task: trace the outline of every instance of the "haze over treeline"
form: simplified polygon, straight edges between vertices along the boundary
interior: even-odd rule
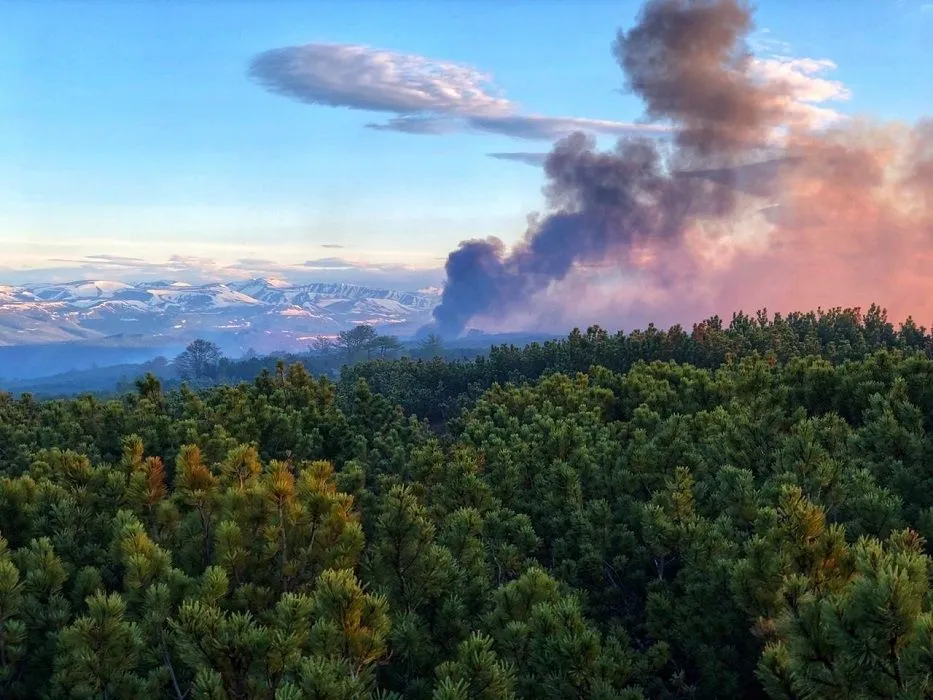
[[[896,318],[933,313],[933,280],[927,272],[933,244],[933,120],[910,124],[880,122],[867,117],[828,120],[826,110],[800,102],[793,76],[763,73],[747,45],[753,25],[752,7],[741,0],[649,0],[632,28],[620,29],[610,49],[622,72],[623,86],[643,100],[646,119],[671,128],[670,137],[623,137],[612,151],[599,151],[593,138],[578,133],[560,140],[545,160],[547,210],[533,219],[522,242],[509,251],[499,239],[468,240],[448,256],[445,295],[433,318],[443,333],[456,334],[472,323],[494,327],[555,325],[623,319],[629,325],[651,321],[683,322],[713,313],[727,314],[738,306],[786,311],[807,307],[883,303]]]

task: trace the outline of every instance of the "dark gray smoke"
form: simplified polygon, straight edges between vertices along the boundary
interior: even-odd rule
[[[784,121],[784,97],[789,87],[776,83],[765,84],[752,78],[748,69],[752,57],[744,40],[752,28],[751,14],[747,4],[738,0],[649,0],[644,6],[637,25],[628,32],[620,30],[612,50],[626,77],[626,85],[644,101],[648,118],[670,120],[676,127],[678,145],[702,156],[723,160],[764,141],[770,128]]]
[[[743,40],[752,27],[748,7],[738,0],[648,0],[634,28],[619,33],[611,49],[624,74],[626,87],[645,101],[647,117],[673,125],[676,137],[669,143],[645,138],[623,138],[611,152],[598,152],[592,139],[576,133],[558,142],[544,164],[548,213],[531,226],[522,243],[509,253],[498,239],[467,241],[449,255],[446,265],[447,281],[440,304],[433,314],[438,332],[457,336],[474,316],[503,315],[526,305],[533,296],[566,277],[574,266],[611,259],[624,269],[640,243],[676,245],[691,221],[699,216],[726,217],[737,204],[736,175],[722,174],[755,154],[782,116],[781,86],[756,84],[747,71],[749,55]],[[699,171],[703,177],[683,177],[676,174],[685,170]]]

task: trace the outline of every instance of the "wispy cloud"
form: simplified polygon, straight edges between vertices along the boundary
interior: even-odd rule
[[[312,269],[352,269],[358,265],[342,258],[332,257],[308,260],[303,263],[304,267]]]
[[[347,247],[342,244],[332,243],[327,244],[321,244],[320,247],[327,249],[343,249]]]
[[[383,131],[390,131],[418,135],[443,135],[467,130],[467,119],[460,117],[419,115],[417,116],[406,116],[394,117],[384,122],[371,122],[366,124],[366,128]]]
[[[249,66],[249,75],[268,91],[309,104],[346,108],[387,115],[386,119],[365,124],[370,129],[417,135],[441,135],[455,133],[481,133],[501,135],[519,140],[553,141],[575,131],[616,136],[643,134],[662,136],[670,131],[667,125],[626,122],[585,117],[528,114],[496,87],[490,75],[467,65],[360,45],[320,43],[274,49],[255,55]],[[750,41],[761,57],[754,58],[750,68],[754,76],[764,82],[780,81],[788,85],[791,102],[788,109],[793,124],[819,128],[842,119],[842,114],[826,103],[845,101],[851,96],[843,83],[824,76],[836,68],[833,61],[791,56],[791,46],[763,28]],[[538,164],[537,155],[496,155],[492,157]]]
[[[576,131],[580,131],[618,136],[650,132],[661,134],[670,133],[667,126],[582,118],[547,117],[516,114],[518,115],[479,117],[420,116],[395,117],[383,123],[370,123],[366,126],[372,129],[424,135],[441,135],[459,132],[491,133],[518,139],[552,141]]]
[[[58,283],[89,279],[133,282],[176,281],[197,284],[241,280],[259,277],[277,277],[296,284],[314,282],[344,282],[402,290],[409,290],[442,284],[444,275],[440,264],[426,268],[398,264],[359,262],[336,257],[315,259],[293,264],[285,264],[260,258],[241,258],[231,263],[223,263],[213,258],[177,255],[157,262],[136,258],[102,254],[67,258],[48,259],[45,264],[27,269],[0,266],[0,284],[19,284],[27,282],[51,282]]]
[[[478,130],[501,134],[520,139],[543,140],[554,140],[575,131],[585,131],[619,136],[646,132],[664,134],[671,132],[667,126],[653,124],[643,124],[584,118],[572,118],[515,115],[511,116],[475,117],[469,120],[470,127]]]
[[[274,261],[262,258],[240,258],[234,263],[238,266],[251,267],[256,267],[261,268],[266,267],[270,268],[279,265]]]
[[[487,154],[489,157],[501,160],[512,161],[535,166],[539,166],[543,165],[549,153],[539,152],[496,152]]]
[[[761,28],[752,35],[749,39],[749,46],[757,53],[763,54],[768,53],[791,54],[791,46],[789,42],[774,37],[770,29],[766,28]]]
[[[116,266],[127,265],[134,265],[144,263],[144,259],[137,257],[112,255],[110,254],[98,254],[87,256],[87,259],[93,261],[97,261],[102,264],[111,264]]]
[[[276,48],[253,57],[249,67],[249,75],[268,91],[310,104],[347,108],[392,115],[386,120],[367,124],[372,129],[422,135],[437,135],[458,132],[493,133],[518,139],[553,140],[574,131],[619,135],[637,132],[665,132],[665,127],[580,117],[567,117],[526,114],[495,87],[490,75],[466,65],[359,45],[322,44]]]

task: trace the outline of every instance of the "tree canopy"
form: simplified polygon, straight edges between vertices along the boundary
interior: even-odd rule
[[[215,343],[202,339],[196,339],[189,344],[184,351],[174,360],[180,375],[183,379],[192,380],[200,380],[207,379],[215,375],[219,363],[223,355],[219,346]]]
[[[505,700],[523,698],[920,698],[932,696],[933,598],[930,589],[933,517],[933,361],[928,333],[911,321],[895,329],[876,307],[774,317],[737,315],[728,326],[715,318],[693,328],[609,334],[596,326],[552,343],[500,348],[469,362],[378,358],[346,368],[337,381],[284,361],[243,383],[167,390],[154,375],[141,377],[126,394],[105,401],[88,395],[49,401],[0,393],[0,697]]]

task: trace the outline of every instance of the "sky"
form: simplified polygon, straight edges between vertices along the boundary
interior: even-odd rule
[[[409,288],[442,284],[445,255],[463,239],[496,236],[510,244],[522,237],[529,214],[543,207],[541,159],[556,138],[577,128],[593,132],[608,144],[622,134],[664,132],[644,122],[640,102],[622,90],[622,75],[609,50],[617,29],[634,23],[640,2],[588,0],[478,0],[210,1],[87,0],[68,2],[12,0],[4,3],[0,51],[0,284],[81,278],[196,279],[274,275],[298,279],[341,279]],[[797,81],[802,110],[825,120],[863,115],[912,122],[933,111],[933,3],[916,0],[759,0],[752,46],[763,73],[781,72]]]

